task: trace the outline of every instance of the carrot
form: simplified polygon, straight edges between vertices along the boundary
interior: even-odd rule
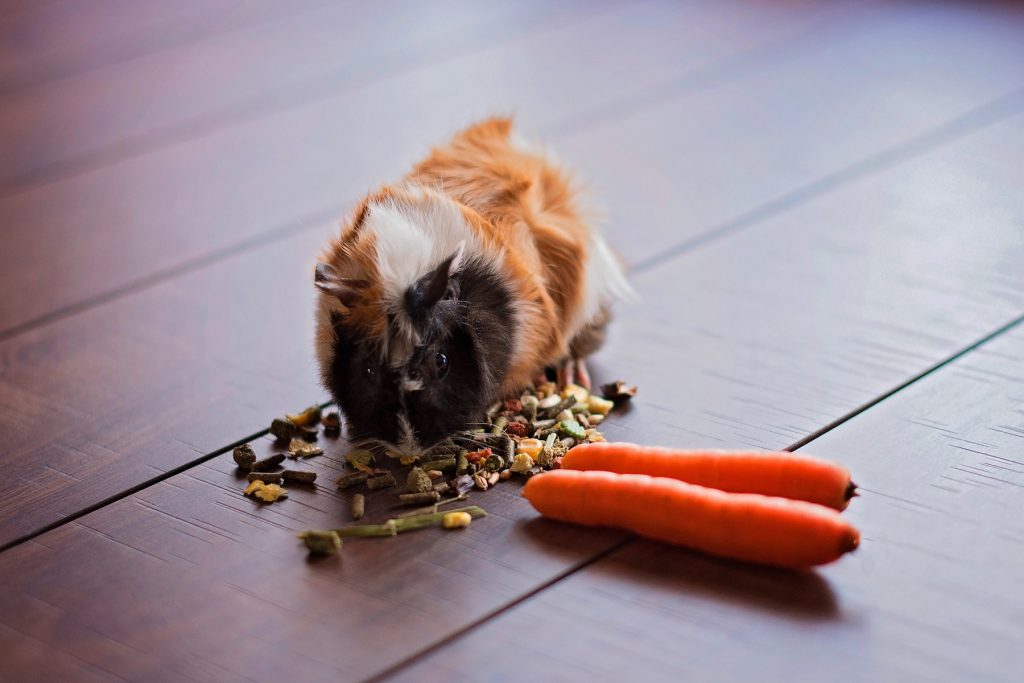
[[[564,521],[594,526],[610,526],[624,529],[645,537],[688,547],[723,557],[798,569],[830,562],[859,546],[859,533],[836,511],[816,504],[754,494],[729,493],[669,479],[644,475],[561,469],[540,474],[527,481],[522,493],[542,515]]]
[[[569,451],[562,464],[563,469],[598,470],[627,474],[645,474],[676,479],[690,483],[735,493],[756,493],[817,503],[842,511],[846,508],[856,489],[847,470],[838,464],[812,457],[785,452],[686,450],[644,446],[626,443],[599,442],[582,444]]]

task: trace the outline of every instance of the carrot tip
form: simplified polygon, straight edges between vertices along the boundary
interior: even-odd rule
[[[859,496],[859,493],[857,493],[857,485],[851,480],[848,484],[845,490],[844,495],[844,500],[848,501],[855,497]]]
[[[843,541],[843,545],[841,549],[842,553],[848,553],[854,551],[859,547],[860,539],[860,533],[855,529],[851,529],[849,534],[844,537]]]

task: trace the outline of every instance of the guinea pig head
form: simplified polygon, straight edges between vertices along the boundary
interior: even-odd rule
[[[459,242],[438,261],[419,254],[407,258],[422,265],[423,272],[394,281],[395,273],[374,254],[372,272],[365,277],[342,277],[345,269],[322,263],[317,266],[316,283],[328,303],[321,302],[321,371],[323,379],[345,416],[349,439],[367,447],[417,456],[455,433],[481,425],[488,405],[498,399],[513,349],[512,294],[492,262],[471,253],[464,240]],[[407,241],[402,248],[423,248],[415,241]],[[380,250],[380,235],[370,242]]]

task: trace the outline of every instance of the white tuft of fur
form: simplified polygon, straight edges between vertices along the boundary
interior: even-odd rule
[[[419,454],[421,450],[415,438],[412,426],[407,416],[403,413],[399,413],[398,417],[399,435],[399,441],[397,451],[404,454],[411,455]]]
[[[385,202],[369,206],[364,226],[375,234],[376,255],[383,295],[395,321],[394,339],[389,340],[387,354],[390,363],[396,367],[402,365],[420,340],[402,305],[405,292],[423,276],[450,256],[461,251],[460,264],[469,259],[492,260],[492,256],[485,254],[482,244],[462,216],[457,205],[450,199],[421,186],[412,185],[407,188],[415,195],[415,201],[410,203]]]

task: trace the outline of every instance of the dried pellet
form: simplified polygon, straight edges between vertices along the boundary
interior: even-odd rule
[[[439,470],[433,469],[425,469],[426,474],[432,481],[439,479],[443,476],[443,472]]]
[[[257,461],[252,464],[251,469],[255,471],[265,471],[277,468],[285,459],[285,454],[274,454],[272,455]]]
[[[356,472],[344,475],[336,481],[337,488],[342,489],[346,489],[363,484],[369,479],[369,475],[364,472]]]
[[[394,477],[390,472],[379,476],[372,477],[366,480],[366,485],[369,490],[376,490],[396,486],[397,483]]]
[[[625,381],[619,380],[614,382],[607,384],[601,386],[601,392],[605,398],[615,402],[629,400],[637,395],[637,387],[626,385]]]
[[[437,492],[432,490],[425,492],[409,493],[399,495],[399,501],[404,505],[422,505],[439,502],[441,495]]]
[[[326,530],[322,531],[306,531],[297,535],[304,543],[307,549],[311,552],[321,554],[332,554],[338,551],[342,545],[342,540],[337,532],[332,530]]]
[[[351,516],[354,521],[358,521],[363,517],[365,510],[365,496],[362,494],[354,494],[351,503]]]
[[[510,479],[511,475],[512,474],[510,469],[505,469],[500,472],[499,476],[500,480],[506,480]]]
[[[495,421],[493,426],[490,432],[495,435],[499,435],[503,432],[505,428],[508,423],[508,419],[504,416],[499,416]]]
[[[247,476],[248,481],[251,482],[259,480],[267,484],[271,483],[278,484],[282,483],[282,473],[254,472],[250,472]]]
[[[427,492],[432,490],[433,486],[432,480],[423,468],[419,467],[415,467],[409,472],[406,483],[406,490],[413,493],[422,492]]]
[[[438,458],[444,456],[453,456],[457,454],[459,450],[459,445],[449,441],[448,442],[444,442],[436,446],[429,451],[429,455],[434,458]]]
[[[429,471],[430,470],[441,471],[455,467],[456,463],[456,457],[454,456],[427,461],[422,464],[422,468]]]
[[[296,433],[296,425],[286,418],[275,418],[270,425],[269,432],[280,441],[287,441],[292,438]]]
[[[317,473],[313,471],[303,471],[286,469],[281,472],[282,477],[285,482],[292,483],[310,484],[314,483],[317,477]]]
[[[238,467],[245,469],[251,469],[257,458],[253,448],[248,444],[243,444],[233,449],[233,458]]]
[[[500,480],[500,474],[497,470],[490,473],[487,479],[487,483],[492,487],[496,485]]]
[[[321,423],[324,429],[325,433],[331,436],[336,435],[340,433],[341,423],[339,412],[332,412],[322,416]]]

